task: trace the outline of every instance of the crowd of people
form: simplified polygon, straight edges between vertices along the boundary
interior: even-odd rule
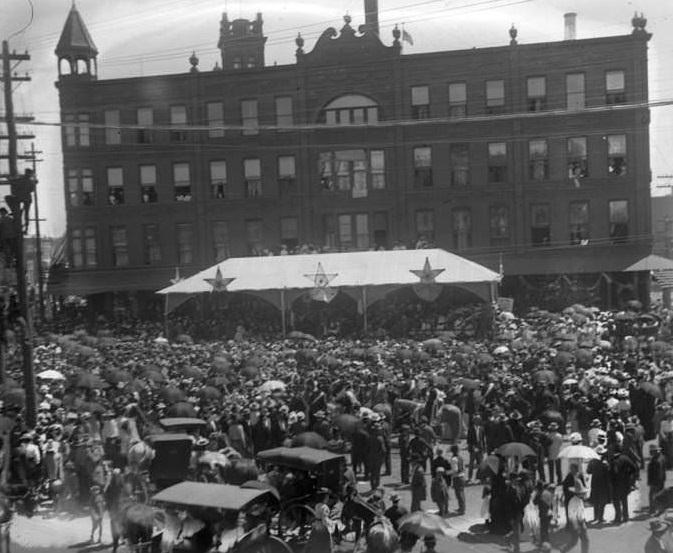
[[[153,453],[146,436],[159,432],[158,421],[167,416],[192,416],[206,420],[206,426],[195,434],[189,478],[213,482],[226,481],[226,476],[198,461],[207,452],[229,451],[250,460],[260,451],[282,445],[296,445],[296,439],[311,431],[319,446],[348,454],[348,467],[323,519],[332,518],[335,501],[358,493],[358,481],[367,480],[369,489],[363,499],[397,524],[405,512],[436,508],[440,516],[466,512],[465,486],[483,485],[483,516],[493,534],[509,534],[517,552],[522,524],[534,528],[541,551],[549,547],[551,522],[566,518],[570,537],[566,551],[581,540],[583,552],[589,549],[584,500],[594,507],[594,523],[604,522],[604,506],[613,504],[617,525],[630,519],[627,499],[645,465],[643,442],[657,438],[647,472],[651,509],[657,513],[667,506],[654,499],[665,487],[665,469],[673,467],[673,350],[671,343],[671,314],[662,310],[646,324],[637,324],[643,315],[635,312],[617,314],[577,305],[557,314],[535,309],[520,319],[509,313],[497,313],[491,337],[458,337],[450,323],[432,339],[314,337],[303,335],[258,339],[240,328],[227,339],[194,340],[191,336],[170,342],[161,335],[161,328],[151,323],[115,324],[100,320],[98,326],[68,334],[41,333],[35,352],[36,372],[50,371],[39,378],[38,424],[32,429],[25,424],[18,366],[11,364],[2,391],[3,410],[11,430],[9,444],[9,489],[26,502],[49,501],[55,511],[101,513],[110,502],[110,482],[123,476],[132,500],[147,498],[146,470]],[[401,506],[399,494],[383,500],[381,477],[387,474],[410,488],[411,504]],[[569,446],[587,447],[577,458],[561,464],[562,451]],[[274,481],[281,488],[293,485],[274,474],[260,476]],[[393,456],[399,455],[400,475],[393,474]]]

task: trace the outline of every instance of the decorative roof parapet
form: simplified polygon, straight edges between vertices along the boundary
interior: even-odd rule
[[[325,63],[354,60],[366,58],[386,58],[400,55],[401,47],[397,38],[391,47],[384,45],[377,34],[366,27],[362,26],[359,34],[351,25],[351,17],[347,14],[344,18],[344,25],[339,32],[333,27],[327,28],[318,39],[313,49],[306,54],[303,50],[303,39],[299,35],[296,40],[297,48],[297,63]]]

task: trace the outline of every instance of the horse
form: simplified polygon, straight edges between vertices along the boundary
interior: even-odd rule
[[[344,503],[341,516],[342,520],[346,526],[352,528],[355,532],[355,542],[357,542],[364,531],[368,530],[381,514],[378,509],[356,496],[350,496]]]

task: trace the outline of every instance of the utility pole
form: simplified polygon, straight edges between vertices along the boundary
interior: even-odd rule
[[[42,251],[41,244],[40,223],[37,188],[37,179],[33,194],[35,218],[34,217],[35,227],[35,231],[36,249],[35,253],[36,259],[36,267],[38,287],[38,297],[40,318],[41,324],[45,322],[44,282],[44,275],[42,263]],[[33,175],[36,179],[37,174],[36,167],[37,163],[43,161],[36,158],[38,154],[42,154],[42,151],[36,151],[34,143],[31,143],[31,150],[24,153],[31,156],[32,160]]]
[[[25,413],[27,423],[30,428],[34,428],[36,421],[36,396],[32,346],[32,328],[27,293],[24,252],[24,245],[21,212],[21,204],[16,195],[7,195],[5,199],[12,212],[14,217],[17,288],[21,318],[22,334],[23,380],[26,398]],[[3,118],[7,128],[8,156],[1,156],[9,160],[9,172],[8,179],[13,187],[22,177],[18,174],[17,159],[31,159],[27,156],[18,154],[17,148],[18,137],[16,127],[16,120],[13,107],[13,83],[17,81],[30,81],[30,76],[21,77],[12,74],[13,69],[10,65],[12,61],[20,62],[31,59],[27,53],[23,54],[10,53],[8,41],[4,40],[2,44],[2,78],[4,86],[5,113]]]

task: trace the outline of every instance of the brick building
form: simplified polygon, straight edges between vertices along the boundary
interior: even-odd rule
[[[347,15],[342,29],[326,29],[309,52],[300,35],[296,40],[296,64],[264,66],[263,19],[229,21],[225,13],[219,27],[223,66],[201,71],[193,54],[187,71],[169,75],[97,80],[96,47],[74,5],[57,46],[69,247],[69,271],[59,290],[82,295],[151,292],[165,286],[177,266],[185,276],[230,256],[245,256],[310,243],[335,251],[408,246],[426,241],[505,273],[502,293],[522,299],[552,286],[591,291],[605,303],[646,295],[649,279],[620,271],[651,251],[647,34],[643,18],[634,17],[631,35],[520,45],[513,27],[509,43],[499,47],[403,55],[398,28],[388,38],[380,36],[375,0],[366,0],[366,23],[356,30]]]

